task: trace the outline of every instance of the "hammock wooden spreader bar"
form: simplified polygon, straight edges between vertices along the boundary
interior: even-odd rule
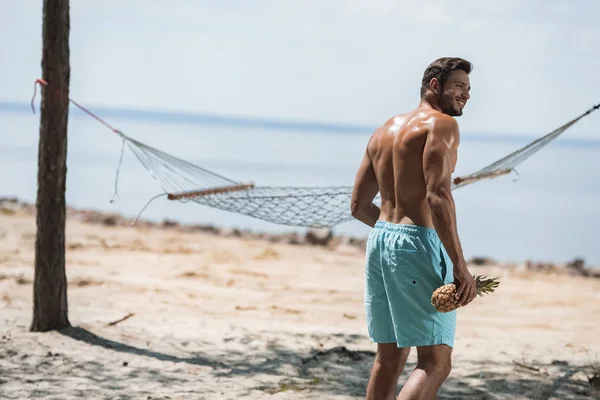
[[[189,191],[177,193],[168,193],[167,198],[170,200],[178,200],[188,198],[192,198],[223,193],[227,193],[237,191],[241,191],[250,189],[254,188],[254,183],[247,183],[249,184],[230,185],[232,186],[219,187],[208,189],[193,191]]]
[[[482,174],[475,176],[470,176],[470,175],[459,177],[454,178],[453,181],[454,185],[458,186],[460,185],[464,185],[485,179],[490,179],[509,174],[513,169],[507,169],[505,170],[501,170],[484,174]]]

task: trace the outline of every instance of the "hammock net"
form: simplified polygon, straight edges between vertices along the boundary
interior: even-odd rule
[[[173,156],[136,140],[115,129],[84,107],[69,99],[74,104],[106,126],[123,139],[121,158],[126,144],[151,175],[163,189],[163,193],[151,199],[145,207],[153,200],[161,196],[166,196],[171,201],[190,202],[271,222],[275,224],[314,228],[328,228],[353,219],[350,213],[350,204],[353,186],[330,187],[318,186],[311,187],[291,186],[256,186],[252,183],[236,181]],[[504,157],[477,171],[454,179],[452,185],[453,190],[483,179],[492,178],[510,173],[517,166],[555,139],[574,124],[600,107],[598,104],[562,126]],[[39,79],[35,82],[47,85],[45,81]],[[379,195],[373,201],[379,205]],[[118,176],[118,168],[115,184],[115,195]]]
[[[121,137],[137,158],[162,187],[164,193],[158,196],[166,196],[171,200],[182,202],[191,202],[268,221],[276,224],[320,228],[330,227],[350,219],[349,209],[352,187],[284,187],[256,186],[252,183],[245,183],[232,180],[170,155],[162,151],[125,136]]]

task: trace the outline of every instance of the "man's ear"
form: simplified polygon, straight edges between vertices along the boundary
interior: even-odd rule
[[[432,78],[429,83],[430,89],[435,95],[439,95],[439,94],[441,90],[440,84],[437,78]]]

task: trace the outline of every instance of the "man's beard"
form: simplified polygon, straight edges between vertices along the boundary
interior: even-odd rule
[[[462,115],[462,110],[458,107],[455,104],[452,97],[446,95],[442,92],[439,96],[438,100],[442,112],[453,117]]]

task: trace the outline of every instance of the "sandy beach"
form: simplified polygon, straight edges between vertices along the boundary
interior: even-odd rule
[[[139,222],[134,228],[111,220],[93,221],[81,212],[69,212],[67,226],[67,264],[69,317],[72,327],[60,332],[28,333],[32,312],[35,218],[31,210],[5,207],[0,209],[0,398],[14,399],[363,399],[376,346],[366,336],[363,306],[363,252],[359,241],[333,240],[323,245],[297,244],[271,238],[198,229],[183,229],[175,224],[152,225]],[[501,283],[496,293],[477,299],[459,312],[452,373],[439,393],[439,399],[579,399],[600,398],[600,391],[590,385],[594,365],[600,363],[600,278],[580,276],[563,268],[537,267],[525,261],[521,264],[484,263],[470,266],[473,273],[500,277]],[[416,363],[414,350],[399,383],[398,390]]]

